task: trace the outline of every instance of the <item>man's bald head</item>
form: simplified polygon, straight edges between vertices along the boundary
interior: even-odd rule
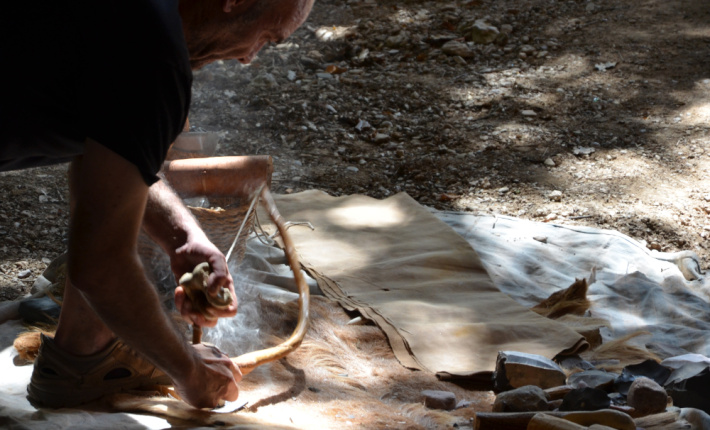
[[[306,19],[315,0],[180,0],[180,11],[192,67],[196,69],[216,60],[225,59],[236,59],[245,64],[250,62],[264,45],[271,42],[278,43],[294,32]]]

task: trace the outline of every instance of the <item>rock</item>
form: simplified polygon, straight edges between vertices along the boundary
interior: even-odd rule
[[[521,46],[520,51],[521,52],[526,54],[529,55],[535,52],[537,50],[531,45],[527,45],[527,44]]]
[[[556,165],[556,163],[550,158],[546,158],[544,161],[544,165],[545,165],[549,167],[555,167]]]
[[[614,381],[614,390],[623,395],[627,395],[631,385],[637,377],[647,377],[653,380],[660,385],[666,385],[671,375],[671,370],[666,366],[649,359],[641,363],[627,366],[623,369],[621,375]]]
[[[353,166],[347,166],[346,169],[347,170],[354,173],[356,173],[360,170],[357,167]]]
[[[694,429],[710,429],[710,415],[703,411],[698,409],[690,408],[681,408],[679,417],[685,420],[692,425]]]
[[[441,48],[442,52],[450,56],[459,56],[463,58],[471,58],[475,56],[475,52],[464,43],[453,40],[444,44]]]
[[[475,406],[477,403],[473,401],[467,400],[460,400],[456,405],[455,409],[460,409],[467,408],[471,406]]]
[[[39,275],[35,280],[31,288],[30,292],[31,294],[35,294],[39,292],[40,291],[44,291],[52,285],[52,284],[53,283],[43,276],[45,275]]]
[[[560,411],[594,411],[608,408],[610,405],[610,399],[605,391],[596,388],[586,387],[572,390],[563,398],[562,404],[559,408]]]
[[[257,76],[251,81],[251,85],[256,87],[273,88],[278,87],[278,83],[275,77],[270,73],[262,73]]]
[[[594,369],[594,365],[577,355],[567,356],[558,361],[558,363],[564,371],[583,370],[590,370]]]
[[[605,63],[598,63],[594,65],[595,69],[602,72],[613,68],[616,67],[617,63],[615,62],[607,62]]]
[[[520,412],[543,411],[549,410],[547,394],[539,387],[533,385],[529,385],[498,394],[495,400],[492,408],[493,412]]]
[[[360,119],[355,127],[356,130],[358,131],[362,131],[373,127],[371,125],[368,121]]]
[[[498,353],[494,377],[494,391],[500,392],[529,385],[534,385],[544,389],[559,386],[565,384],[566,377],[562,370],[555,362],[542,356],[538,355],[512,351],[502,351]]]
[[[17,274],[17,278],[22,279],[24,279],[28,277],[32,274],[32,270],[28,269],[26,269],[21,271]]]
[[[573,154],[578,155],[587,155],[591,154],[595,152],[595,149],[590,147],[576,147],[574,148],[573,149]]]
[[[410,39],[409,34],[403,31],[398,34],[388,37],[385,41],[385,46],[392,48],[399,48],[405,46]]]
[[[386,134],[380,133],[376,133],[374,137],[373,138],[373,142],[376,144],[382,144],[387,142],[390,140],[390,136]]]
[[[562,418],[540,413],[533,416],[533,417],[528,424],[527,430],[584,430],[585,427]]]
[[[560,202],[562,200],[563,194],[562,192],[558,190],[554,190],[548,195],[549,199],[556,202]]]
[[[523,116],[528,117],[533,117],[537,116],[537,113],[533,110],[522,110],[521,113]]]
[[[456,407],[456,397],[454,393],[446,391],[430,390],[425,390],[420,393],[424,396],[424,402],[425,406],[431,409],[452,410]]]
[[[489,44],[495,41],[498,36],[499,31],[496,27],[489,24],[482,20],[477,20],[475,22],[470,30],[470,38],[474,43],[483,44]]]
[[[60,315],[60,306],[50,298],[46,296],[39,298],[32,298],[21,301],[19,307],[19,314],[24,322],[31,325],[40,323],[47,324],[55,324]]]
[[[631,385],[628,392],[627,401],[628,405],[634,408],[642,415],[648,415],[665,411],[668,401],[668,396],[665,390],[657,383],[651,379],[646,377],[638,377]]]
[[[500,31],[505,34],[509,34],[513,32],[513,26],[509,24],[503,24],[501,27]]]
[[[555,401],[559,401],[561,405],[561,403],[565,395],[572,391],[574,388],[568,385],[561,386],[550,388],[544,390],[550,402]],[[559,407],[559,405],[556,406]]]
[[[585,371],[579,372],[573,374],[568,378],[567,383],[577,388],[589,387],[594,388],[598,388],[609,392],[613,386],[614,382],[619,375],[615,373],[608,372],[601,370],[589,370]]]
[[[497,190],[500,195],[505,194],[509,192],[510,190],[510,188],[506,186],[506,187],[499,188],[498,190]]]
[[[633,419],[628,415],[622,412],[609,409],[594,411],[586,411],[572,412],[565,414],[564,418],[568,420],[583,426],[602,425],[619,430],[636,430],[636,426]]]

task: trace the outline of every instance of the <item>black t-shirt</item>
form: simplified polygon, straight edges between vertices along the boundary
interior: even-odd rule
[[[85,140],[91,138],[136,165],[148,185],[154,182],[170,145],[182,129],[188,113],[192,76],[176,0],[34,0],[30,2],[12,0],[11,5],[4,5],[0,14],[0,171],[64,162],[82,153]]]

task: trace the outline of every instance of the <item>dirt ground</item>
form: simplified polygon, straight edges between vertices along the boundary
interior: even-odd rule
[[[222,137],[218,155],[271,154],[275,159],[274,189],[281,194],[316,188],[335,195],[359,193],[381,198],[404,190],[424,205],[445,209],[502,214],[536,220],[618,230],[660,251],[694,250],[706,266],[710,263],[707,237],[710,232],[710,55],[710,8],[705,0],[614,0],[573,1],[543,0],[516,1],[318,0],[307,23],[283,44],[265,48],[249,67],[232,61],[214,63],[196,72],[191,119],[193,130],[214,131]],[[0,174],[0,300],[14,299],[26,293],[47,264],[65,249],[68,223],[66,165]]]

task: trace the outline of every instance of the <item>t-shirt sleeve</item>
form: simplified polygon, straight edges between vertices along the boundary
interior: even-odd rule
[[[148,185],[155,182],[170,145],[182,130],[188,114],[192,77],[176,2],[167,2],[163,0],[144,1],[126,0],[121,2],[114,1],[84,3],[84,11],[94,18],[83,31],[88,37],[92,33],[97,35],[85,45],[87,62],[82,67],[81,91],[82,123],[88,137],[105,146],[135,165]],[[91,8],[101,8],[97,12]]]
[[[185,88],[186,77],[182,76],[179,71],[164,66],[136,70],[137,76],[122,77],[123,85],[111,85],[110,81],[99,82],[94,86],[96,90],[83,106],[87,107],[84,117],[85,128],[88,137],[105,146],[135,165],[148,185],[155,182],[170,145],[181,131],[187,117],[189,102],[189,88]]]

